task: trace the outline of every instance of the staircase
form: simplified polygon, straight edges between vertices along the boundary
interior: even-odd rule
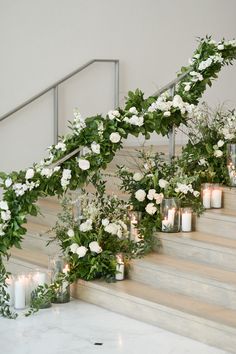
[[[80,299],[128,316],[197,340],[236,354],[236,212],[236,189],[224,188],[224,209],[206,211],[195,223],[195,231],[191,233],[178,233],[174,234],[158,233],[154,236],[161,240],[162,248],[143,258],[132,262],[128,280],[110,284],[100,281],[85,282],[80,280],[71,287],[73,296]],[[56,215],[60,209],[58,201],[54,196],[39,200],[39,204],[45,217],[30,217],[27,226],[28,232],[23,243],[23,250],[13,249],[11,258],[7,265],[8,270],[14,273],[30,270],[35,267],[46,269],[48,262],[48,255],[55,253],[59,248],[55,245],[45,248],[45,244],[48,237],[45,233],[47,229],[55,223]],[[119,152],[107,170],[108,173],[114,172],[114,166],[125,162],[128,166],[135,169],[135,161],[137,154],[133,148],[127,148]],[[108,182],[107,193],[114,192],[114,184],[118,182],[116,177],[110,177]],[[126,198],[125,194],[119,192],[122,198]]]

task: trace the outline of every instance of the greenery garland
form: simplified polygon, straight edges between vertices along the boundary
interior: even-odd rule
[[[216,77],[221,68],[225,65],[231,64],[236,57],[236,42],[223,40],[217,44],[209,36],[204,39],[200,39],[199,45],[189,65],[181,69],[181,73],[190,72],[180,83],[176,89],[176,93],[173,98],[167,93],[156,98],[151,96],[145,99],[143,93],[139,90],[129,93],[124,109],[120,108],[114,111],[109,111],[105,118],[99,115],[85,119],[81,117],[77,110],[74,114],[75,118],[71,124],[72,134],[61,139],[59,143],[49,148],[49,157],[25,171],[13,172],[8,175],[4,173],[0,173],[1,182],[0,186],[4,189],[3,199],[0,203],[1,216],[0,221],[0,290],[3,289],[0,294],[0,313],[7,317],[15,317],[15,314],[11,314],[9,307],[6,303],[8,299],[5,291],[8,274],[3,263],[4,257],[9,257],[11,246],[19,247],[27,228],[23,226],[27,221],[26,215],[38,215],[38,210],[35,204],[39,197],[50,195],[62,195],[68,188],[74,190],[85,185],[91,178],[98,180],[97,171],[106,168],[107,164],[112,160],[117,150],[122,147],[122,139],[126,139],[130,133],[135,136],[143,134],[147,140],[154,131],[165,136],[173,126],[177,127],[181,124],[186,124],[188,119],[196,114],[196,104],[206,88]],[[73,157],[55,168],[49,166],[80,146],[85,148],[83,155],[78,159]]]

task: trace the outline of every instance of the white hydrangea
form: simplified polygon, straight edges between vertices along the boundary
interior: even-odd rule
[[[80,224],[79,228],[81,232],[86,232],[92,230],[92,221],[91,219],[87,219],[86,221]]]
[[[146,207],[145,208],[146,212],[151,215],[154,215],[156,213],[157,209],[157,207],[153,204],[155,203],[148,203]]]
[[[139,201],[141,202],[145,200],[146,194],[146,192],[144,190],[140,189],[139,190],[135,192],[135,198]]]

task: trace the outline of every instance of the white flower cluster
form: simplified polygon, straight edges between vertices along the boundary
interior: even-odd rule
[[[7,224],[11,218],[11,210],[10,212],[8,204],[7,202],[2,200],[1,202],[0,200],[0,205],[1,217],[2,223],[0,223],[0,236],[4,236],[5,232],[4,231],[7,226]]]
[[[103,227],[104,225],[104,229],[106,232],[116,236],[121,239],[122,238],[126,236],[127,234],[128,229],[126,224],[121,220],[119,220],[115,222],[111,222],[107,219],[103,219],[102,222]]]
[[[198,192],[200,191],[195,191],[192,186],[192,184],[186,184],[177,182],[177,188],[176,186],[175,191],[176,193],[180,193],[187,194],[188,192],[192,193],[195,197],[198,197],[200,193]]]
[[[91,219],[87,219],[85,222],[81,223],[79,228],[81,232],[86,232],[92,230],[93,226],[92,228],[92,221]]]
[[[234,112],[226,117],[224,122],[224,126],[222,128],[220,132],[224,137],[224,139],[229,141],[235,138],[236,136],[236,113]]]
[[[109,120],[115,120],[115,119],[119,121],[120,121],[119,118],[120,118],[120,114],[118,110],[110,110],[107,115]]]
[[[125,116],[124,121],[132,125],[141,127],[144,123],[144,118],[143,116],[139,116],[136,107],[132,107],[130,108],[128,113],[133,115],[130,116],[130,117]]]
[[[196,111],[196,106],[187,102],[184,102],[181,97],[182,96],[176,95],[172,98],[167,96],[166,93],[164,93],[158,97],[156,101],[157,102],[152,103],[150,107],[148,108],[148,112],[153,112],[159,110],[165,113],[162,114],[166,117],[169,117],[171,114],[171,110],[172,108],[180,110],[181,114],[187,114],[188,117],[192,117],[193,115]]]
[[[224,145],[224,141],[223,140],[219,140],[216,146],[215,144],[213,147],[214,151],[214,156],[218,158],[218,157],[222,157],[223,155],[223,151],[219,149]]]
[[[71,252],[78,255],[78,258],[83,258],[86,254],[88,250],[88,248],[84,246],[80,246],[76,243],[74,243],[69,247]],[[91,252],[98,254],[102,252],[102,248],[100,246],[97,241],[93,241],[89,243],[89,248]]]
[[[161,203],[164,196],[163,193],[157,193],[155,189],[150,189],[147,194],[143,189],[140,189],[135,193],[135,197],[138,201],[143,202],[146,198],[151,201],[155,201],[155,205],[154,202],[151,202],[146,205],[145,210],[146,210],[148,214],[152,215],[156,213],[157,209],[156,205],[162,204]]]
[[[63,169],[61,180],[61,185],[64,189],[69,185],[71,177],[71,170],[69,169]]]
[[[74,109],[74,119],[72,123],[72,128],[75,135],[79,135],[81,131],[85,128],[86,128],[86,123],[84,118],[83,118],[78,110],[79,109]]]
[[[57,142],[59,143],[55,145],[55,149],[58,150],[62,151],[63,152],[67,151],[66,150],[66,143],[65,145],[64,141],[60,141],[62,142]]]

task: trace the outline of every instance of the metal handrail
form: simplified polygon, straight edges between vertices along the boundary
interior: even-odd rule
[[[71,78],[91,65],[98,62],[106,62],[115,64],[114,77],[114,107],[116,108],[119,104],[119,60],[115,59],[94,59],[87,62],[83,65],[78,68],[45,89],[24,102],[13,109],[9,111],[0,117],[0,122],[6,119],[12,115],[36,100],[53,89],[54,93],[53,100],[54,110],[54,143],[56,143],[58,139],[58,89],[59,85]]]

